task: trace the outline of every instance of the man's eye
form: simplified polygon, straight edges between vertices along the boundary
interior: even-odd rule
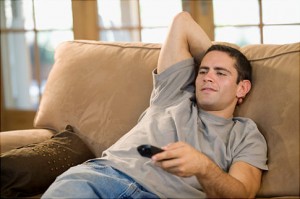
[[[222,72],[217,72],[217,75],[224,76],[226,76],[226,74]]]
[[[208,72],[205,70],[199,70],[199,74],[206,74]]]

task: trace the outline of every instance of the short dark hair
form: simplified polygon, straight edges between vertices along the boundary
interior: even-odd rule
[[[236,62],[235,65],[235,67],[238,73],[237,81],[237,85],[241,80],[249,80],[251,83],[252,79],[252,69],[251,65],[249,61],[243,53],[236,49],[232,47],[224,45],[216,44],[218,45],[212,45],[205,53],[205,55],[210,52],[213,51],[219,51],[227,53],[230,57],[234,58]]]

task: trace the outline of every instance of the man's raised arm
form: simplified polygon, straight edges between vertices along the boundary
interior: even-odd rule
[[[162,72],[169,67],[174,64],[185,59],[193,57],[198,58],[202,54],[212,45],[211,41],[207,35],[199,25],[192,18],[189,13],[185,12],[181,12],[175,16],[170,27],[169,26],[169,31],[166,39],[162,46],[162,48],[159,56],[158,63],[157,74]]]

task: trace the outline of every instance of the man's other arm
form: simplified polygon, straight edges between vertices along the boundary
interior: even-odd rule
[[[204,175],[195,175],[203,187],[208,197],[211,198],[255,198],[255,196],[260,187],[261,178],[262,172],[261,170],[247,163],[239,161],[233,164],[230,169],[229,173],[226,173],[219,168],[218,166],[211,162],[210,168],[207,174],[203,176]]]
[[[159,153],[152,157],[156,164],[168,172],[181,177],[185,177],[196,176],[208,197],[213,198],[254,198],[260,186],[262,171],[259,169],[245,162],[239,161],[232,164],[228,173],[225,172],[210,159],[205,155],[186,143],[182,142],[177,142],[168,145],[162,149],[166,151]]]

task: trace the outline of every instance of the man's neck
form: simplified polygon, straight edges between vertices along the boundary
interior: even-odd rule
[[[233,105],[229,106],[224,109],[218,110],[202,107],[198,105],[198,107],[210,114],[220,117],[227,119],[231,119],[233,116],[233,115],[235,108],[235,104],[231,104]]]
[[[233,113],[230,113],[232,114],[222,111],[207,111],[205,110],[207,113],[220,117],[227,119],[231,119],[233,117]]]

